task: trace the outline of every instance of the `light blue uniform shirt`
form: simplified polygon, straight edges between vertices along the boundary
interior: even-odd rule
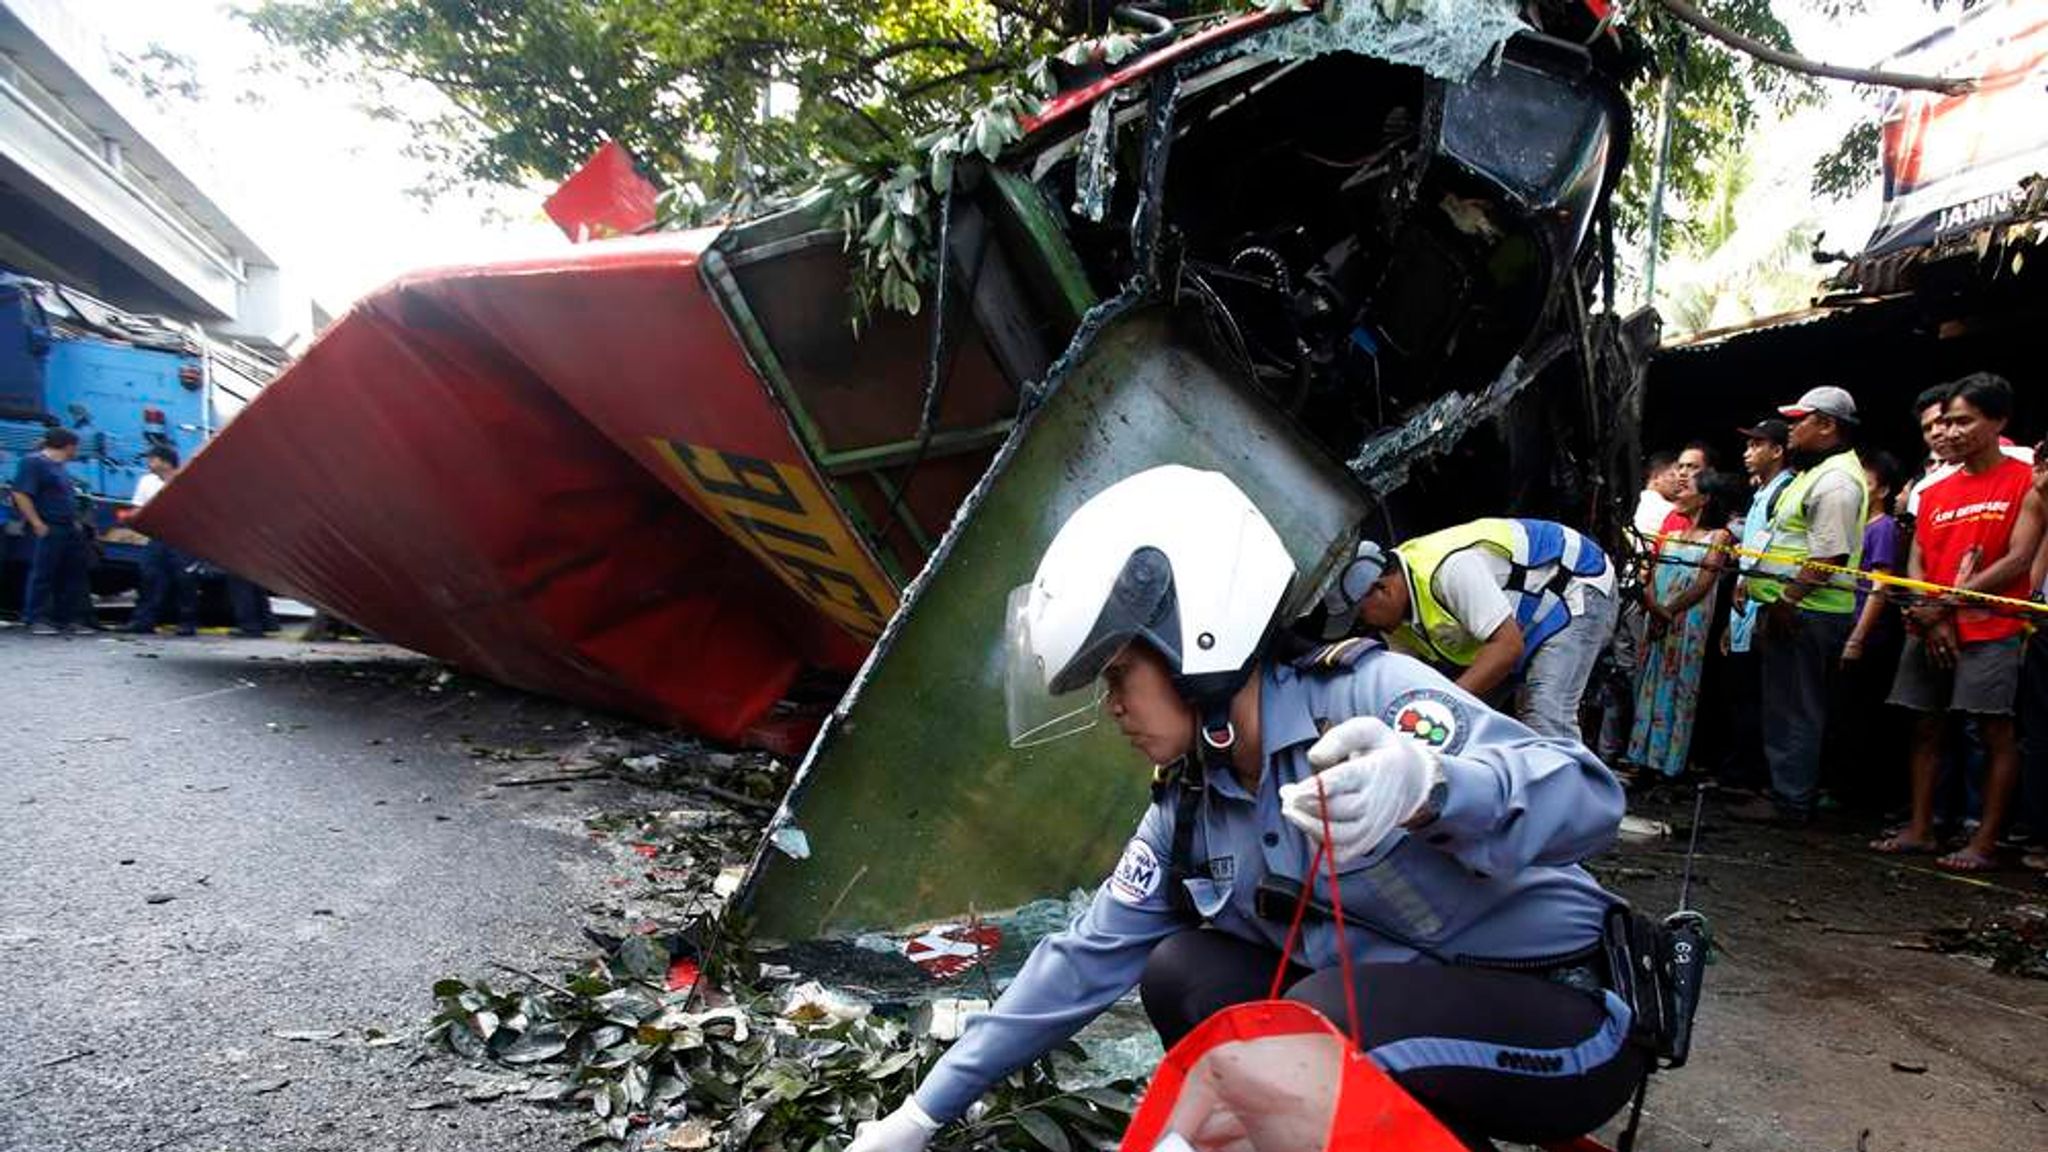
[[[1624,792],[1608,769],[1577,742],[1540,736],[1510,717],[1494,712],[1420,661],[1373,645],[1351,667],[1312,671],[1270,665],[1262,673],[1261,740],[1267,767],[1254,796],[1228,770],[1210,774],[1211,797],[1194,843],[1193,862],[1210,861],[1209,875],[1186,881],[1193,902],[1216,930],[1279,949],[1288,925],[1257,916],[1254,895],[1266,875],[1300,879],[1312,859],[1312,844],[1280,815],[1279,787],[1311,775],[1306,753],[1323,728],[1356,716],[1378,715],[1398,731],[1422,732],[1440,756],[1448,786],[1439,819],[1411,833],[1398,830],[1370,854],[1340,866],[1349,948],[1358,963],[1556,957],[1597,943],[1605,910],[1615,902],[1577,863],[1611,845],[1624,808]],[[1194,924],[1175,913],[1166,890],[1175,814],[1171,792],[1148,808],[1115,870],[1069,927],[1042,940],[990,1012],[974,1019],[916,1090],[919,1107],[939,1121],[953,1120],[999,1079],[1068,1038],[1137,984],[1154,945]],[[1297,961],[1317,971],[1336,964],[1334,924],[1308,923]]]
[[[1755,492],[1744,520],[1740,547],[1746,551],[1763,551],[1769,538],[1770,507],[1777,494],[1792,480],[1792,469],[1781,469],[1779,473]],[[1728,628],[1728,643],[1731,652],[1749,652],[1760,603],[1746,597],[1739,604],[1731,605]],[[1746,573],[1753,563],[1743,557],[1738,559],[1739,568]]]

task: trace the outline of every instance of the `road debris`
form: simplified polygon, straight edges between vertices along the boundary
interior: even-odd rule
[[[846,949],[877,961],[885,995],[844,982],[850,972],[824,954],[759,950],[720,917],[760,836],[764,801],[602,813],[585,821],[587,836],[610,854],[616,872],[584,933],[596,953],[562,968],[487,961],[504,980],[447,978],[433,985],[436,1010],[421,1039],[466,1061],[462,1076],[446,1081],[467,1099],[586,1110],[593,1140],[614,1147],[693,1149],[809,1148],[845,1138],[860,1123],[888,1111],[988,999],[943,999],[931,1010],[920,1006],[934,976],[905,958],[913,947],[958,974],[993,954],[1004,932],[978,920],[880,944],[887,956]],[[1072,1046],[1007,1080],[978,1119],[944,1135],[933,1150],[1048,1149],[1047,1138],[1077,1149],[1109,1143],[1120,1134],[1132,1107],[1130,1080],[1109,1082]],[[738,797],[787,780],[779,764],[749,755],[711,754],[666,749],[650,782],[692,793],[707,776]],[[585,771],[643,756],[628,738],[597,744],[565,758]],[[453,1106],[437,1094],[415,1108]],[[810,958],[829,961],[819,973],[806,973]]]
[[[983,999],[946,998],[930,1001],[921,1008],[916,1019],[916,1026],[934,1040],[949,1043],[959,1038],[967,1022],[990,1009],[991,1001]]]
[[[580,771],[529,777],[517,777],[494,781],[491,787],[504,788],[525,787],[582,782],[609,779],[613,778],[610,772],[603,770],[585,770]]]
[[[1668,822],[1628,814],[1621,819],[1617,837],[1624,843],[1643,844],[1671,838],[1672,828]]]
[[[780,851],[791,858],[797,860],[809,859],[810,849],[807,835],[802,829],[792,826],[784,826],[775,830],[770,837],[771,843]]]
[[[474,759],[500,763],[548,760],[556,759],[556,754],[533,746],[517,748],[505,748],[476,744],[472,744],[468,750],[469,755]]]
[[[711,1125],[727,1148],[808,1147],[875,1117],[912,1088],[939,1048],[933,1037],[871,1013],[847,1017],[850,998],[815,983],[776,991],[734,981],[721,989],[722,1006],[698,1006],[699,993],[660,991],[641,962],[629,962],[621,950],[546,986],[506,992],[479,981],[443,980],[434,989],[442,1008],[429,1035],[483,1070],[468,1097],[511,1095],[517,1078],[531,1101],[589,1108],[598,1139],[619,1144],[644,1127],[664,1146],[692,1147],[697,1130],[683,1131],[690,1121]],[[1128,1089],[1062,1087],[1061,1075],[1074,1058],[1067,1052],[1013,1075],[998,1089],[982,1119],[966,1125],[948,1148],[1043,1148],[1036,1133],[1054,1132],[1075,1147],[1115,1138],[1127,1121],[1131,1103]],[[735,951],[727,972],[743,967],[743,951]],[[520,1078],[497,1071],[523,1070]]]
[[[1980,958],[1988,961],[1992,970],[2003,974],[2048,980],[2048,907],[2021,903],[2009,911],[1976,919],[1963,926],[1937,929],[1928,933],[1928,944],[1937,951]]]
[[[830,989],[813,979],[788,990],[782,1012],[783,1018],[807,1025],[845,1023],[866,1018],[873,1013],[873,1005],[859,998],[835,989]]]
[[[672,959],[666,981],[666,990],[673,992],[680,991],[686,993],[690,992],[701,977],[701,968],[695,959],[689,958]]]
[[[936,980],[952,979],[974,967],[1000,947],[1004,935],[995,925],[962,923],[937,926],[914,937],[902,944],[903,955]]]

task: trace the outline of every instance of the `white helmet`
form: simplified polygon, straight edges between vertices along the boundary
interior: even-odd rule
[[[1024,747],[1080,731],[1093,724],[1100,693],[1087,691],[1110,660],[1132,640],[1143,640],[1165,658],[1183,697],[1196,706],[1212,743],[1228,744],[1227,713],[1230,699],[1253,671],[1263,638],[1296,572],[1292,558],[1261,512],[1227,476],[1170,464],[1132,475],[1090,498],[1067,519],[1042,557],[1032,582],[1013,591],[1007,604],[1008,702],[1012,747]]]

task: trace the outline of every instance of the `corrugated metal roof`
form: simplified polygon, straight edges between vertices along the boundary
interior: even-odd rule
[[[1736,339],[1766,332],[1819,324],[1864,308],[1904,298],[1906,293],[1828,298],[1808,308],[1758,318],[1742,324],[1688,334],[1664,343],[1657,351],[1657,356],[1674,352],[1696,352],[1718,347]]]

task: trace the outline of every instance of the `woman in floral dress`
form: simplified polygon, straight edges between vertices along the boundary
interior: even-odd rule
[[[1700,492],[1699,477],[1690,479],[1676,506],[1692,523],[1662,534],[1652,555],[1652,572],[1642,595],[1651,630],[1638,677],[1634,724],[1627,760],[1670,779],[1685,768],[1698,704],[1698,692],[1714,611],[1715,589],[1728,555],[1722,548],[1731,542],[1724,502]]]

